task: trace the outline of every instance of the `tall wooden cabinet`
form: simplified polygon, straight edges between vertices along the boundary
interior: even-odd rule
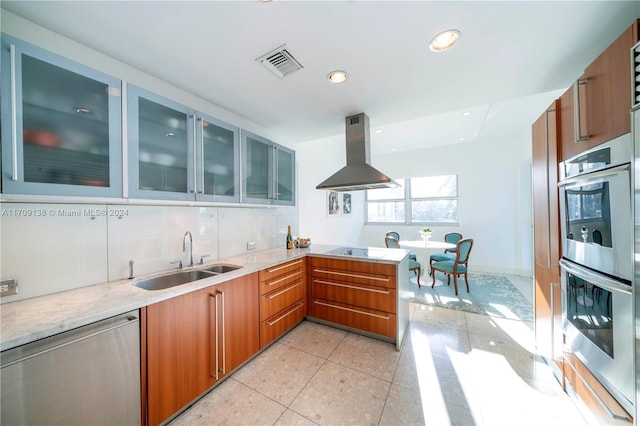
[[[554,371],[560,376],[562,369],[562,319],[559,259],[561,255],[560,244],[558,173],[558,152],[559,122],[558,118],[560,102],[556,100],[538,119],[532,126],[533,158],[533,183],[535,282],[534,294],[535,312],[535,327],[536,345],[539,351],[550,363],[555,365]]]
[[[258,311],[258,273],[248,275],[151,305],[146,308],[146,364],[146,375],[147,417],[149,425],[157,425],[169,418],[253,355],[259,350]]]

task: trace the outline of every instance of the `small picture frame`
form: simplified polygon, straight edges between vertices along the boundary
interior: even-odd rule
[[[351,200],[351,194],[349,193],[343,193],[342,196],[342,210],[343,214],[347,215],[351,214],[351,207],[352,209]]]
[[[331,191],[327,192],[327,202],[328,214],[331,216],[337,215],[339,213],[340,209],[338,193],[335,191]]]

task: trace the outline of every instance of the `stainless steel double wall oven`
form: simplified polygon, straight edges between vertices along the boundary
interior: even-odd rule
[[[630,133],[560,163],[560,218],[563,258],[560,262],[563,300],[563,329],[567,344],[573,352],[629,412],[633,412],[635,379],[630,370],[634,364],[634,323],[632,287],[634,268],[634,225],[632,213],[632,185],[631,162],[633,158],[633,146]]]

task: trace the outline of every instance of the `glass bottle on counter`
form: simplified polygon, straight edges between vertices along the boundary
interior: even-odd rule
[[[288,230],[286,238],[286,248],[289,249],[293,249],[294,245],[293,246],[293,241],[291,231],[291,227],[289,224],[288,229]]]

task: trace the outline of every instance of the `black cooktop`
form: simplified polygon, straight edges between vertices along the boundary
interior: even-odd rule
[[[350,256],[363,257],[371,257],[380,258],[385,256],[385,254],[382,250],[378,249],[359,248],[345,247],[339,247],[341,248],[334,249],[327,252],[329,254],[334,254]]]

